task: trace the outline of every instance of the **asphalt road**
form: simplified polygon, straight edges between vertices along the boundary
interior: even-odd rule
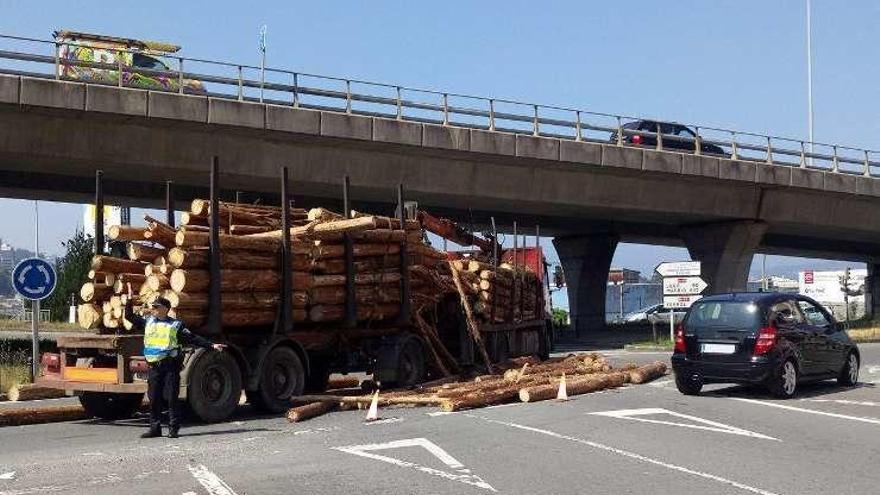
[[[299,424],[289,424],[279,417],[252,417],[245,408],[234,421],[213,425],[189,425],[180,439],[137,439],[146,426],[143,419],[106,423],[87,421],[0,429],[0,495],[55,493],[142,493],[219,495],[281,493],[412,494],[456,493],[566,494],[581,493],[626,494],[877,494],[880,475],[876,467],[880,445],[880,344],[861,345],[863,354],[862,383],[854,389],[840,389],[833,381],[804,388],[796,400],[776,401],[760,391],[737,387],[711,386],[699,398],[679,395],[669,377],[644,385],[576,397],[565,403],[516,404],[448,414],[430,408],[380,410],[383,420],[365,425],[362,411],[337,412]],[[611,351],[616,362],[668,359],[666,354]]]

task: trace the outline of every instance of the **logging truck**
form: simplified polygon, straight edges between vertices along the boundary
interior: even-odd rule
[[[137,281],[141,287],[135,303],[147,304],[156,294],[171,299],[178,317],[192,330],[228,347],[225,353],[186,350],[179,394],[194,417],[207,422],[223,421],[233,413],[244,394],[248,402],[260,410],[277,413],[289,409],[292,397],[325,390],[331,373],[367,372],[381,388],[412,386],[431,378],[523,355],[547,356],[552,348],[548,277],[540,245],[502,249],[493,235],[478,236],[449,221],[438,219],[403,202],[403,186],[397,187],[397,210],[390,218],[353,213],[348,204],[348,180],[344,180],[343,215],[322,209],[294,210],[287,199],[287,169],[282,169],[281,207],[219,202],[219,167],[216,158],[212,166],[211,200],[195,200],[176,228],[170,182],[167,197],[167,222],[150,219],[146,228],[124,227],[109,230],[111,239],[129,242],[128,260],[103,255],[104,231],[96,228],[96,252],[89,280],[82,289],[79,322],[89,332],[58,337],[58,352],[42,354],[40,384],[78,396],[88,414],[105,420],[131,417],[141,404],[147,387],[148,364],[143,357],[143,335],[133,334],[119,309],[128,303],[122,286]],[[438,251],[429,245],[427,232],[480,250],[466,254]],[[99,173],[97,177],[96,203],[98,213],[104,207]]]

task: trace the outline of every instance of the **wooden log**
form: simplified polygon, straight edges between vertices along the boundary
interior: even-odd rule
[[[167,248],[174,247],[175,231],[173,227],[146,214],[144,218],[147,223],[149,229],[144,234],[144,238],[158,243]]]
[[[104,271],[102,272],[123,273],[143,273],[144,268],[144,264],[136,261],[102,255],[97,255],[92,258],[91,269],[97,272]]]
[[[664,375],[667,370],[667,365],[662,362],[658,361],[656,362],[642,366],[634,370],[629,371],[629,382],[636,384],[642,384]]]
[[[353,240],[364,243],[399,243],[405,241],[412,243],[422,243],[422,237],[421,231],[409,231],[389,229],[373,229],[350,234]],[[340,242],[344,238],[342,231],[336,235],[329,233],[322,234],[321,239],[315,240],[315,245],[331,244]]]
[[[397,316],[400,312],[400,308],[399,304],[364,304],[357,307],[357,320],[379,320],[386,319],[393,316]],[[317,322],[337,321],[342,320],[345,316],[345,305],[315,305],[310,308],[308,315],[310,321]]]
[[[102,311],[95,303],[85,303],[79,305],[77,309],[77,320],[80,327],[87,330],[90,330],[98,327],[102,320]]]
[[[233,250],[240,250],[264,253],[278,253],[281,248],[281,236],[275,237],[267,236],[263,234],[243,235],[220,234],[220,251]],[[209,245],[209,233],[203,232],[194,232],[186,230],[181,230],[176,233],[175,242],[178,247],[204,247]],[[292,242],[292,249],[294,254],[306,254],[310,252],[311,246],[301,241]]]
[[[382,229],[398,230],[400,224],[399,220],[393,220],[386,217],[372,216],[364,216],[359,218],[344,219],[325,222],[313,221],[306,225],[290,228],[291,235],[296,238],[305,238],[319,240],[336,238],[343,233],[353,234],[369,230]],[[281,229],[261,234],[255,234],[248,237],[263,237],[281,239]],[[407,229],[419,230],[419,225],[417,221],[407,222]]]
[[[54,406],[47,407],[11,408],[0,411],[0,427],[9,426],[17,426],[33,424],[39,424],[55,422],[80,420],[88,417],[81,405],[76,404],[72,405]]]
[[[154,273],[146,278],[146,283],[150,290],[154,292],[158,292],[162,290],[166,289],[170,287],[170,282],[169,278],[165,275],[160,273]]]
[[[395,285],[388,284],[377,287],[367,286],[362,286],[356,287],[356,299],[359,304],[386,303],[392,303],[399,302],[401,298],[399,284]],[[308,292],[308,297],[310,304],[322,304],[337,305],[344,304],[346,300],[346,290],[345,286],[325,286],[323,287],[313,287]]]
[[[263,292],[277,291],[280,287],[281,281],[281,275],[276,271],[260,270],[225,269],[221,271],[221,291],[226,292],[244,291]],[[210,276],[207,270],[174,269],[170,278],[170,287],[177,292],[206,292],[209,286]],[[297,289],[304,289],[310,286],[312,282],[312,278],[309,274],[301,272],[293,272],[293,286]]]
[[[237,327],[260,326],[268,325],[274,323],[276,316],[276,311],[260,309],[254,310],[228,310],[224,309],[221,313],[222,326],[232,328]],[[207,313],[197,310],[185,309],[173,310],[168,314],[181,320],[187,325],[196,328],[204,326],[207,322]]]
[[[359,244],[355,243],[352,250],[355,257],[368,257],[388,255],[396,255],[400,253],[400,243],[370,244]],[[338,258],[344,257],[345,253],[344,245],[340,244],[324,244],[313,248],[312,255],[315,259]]]
[[[102,323],[104,328],[109,329],[115,329],[120,327],[120,323],[119,319],[113,317],[112,311],[109,313],[104,313],[102,319]]]
[[[147,229],[143,227],[137,227],[125,225],[110,225],[107,231],[108,235],[108,239],[118,241],[129,241],[144,240],[144,233]]]
[[[132,242],[127,245],[126,250],[129,259],[135,261],[151,261],[160,256],[162,256],[166,253],[166,249],[139,243]]]
[[[229,269],[277,269],[279,265],[278,255],[239,250],[221,250],[221,267]],[[175,268],[207,268],[209,264],[209,249],[187,249],[175,247],[168,252],[167,259],[169,264]]]
[[[358,273],[355,277],[355,285],[381,284],[398,283],[401,279],[400,273]],[[320,287],[346,285],[346,275],[316,275],[311,278],[310,287]],[[293,285],[297,287],[302,287],[295,284]]]
[[[308,211],[307,215],[307,219],[311,221],[318,221],[323,222],[339,220],[343,219],[343,215],[324,208],[313,208]]]
[[[442,411],[449,412],[453,412],[468,409],[484,407],[509,402],[517,397],[519,390],[519,386],[514,384],[492,390],[487,392],[481,391],[476,392],[459,397],[447,399],[440,407]]]
[[[492,362],[489,357],[482,339],[478,325],[474,317],[470,302],[467,297],[459,275],[460,272],[451,265],[449,266],[454,284],[459,294],[461,304],[465,312],[467,327],[472,339],[477,346],[480,353],[489,373],[493,372]]]
[[[257,214],[242,205],[234,203],[220,202],[219,218],[228,225],[231,224],[254,225],[270,225],[276,228],[280,223],[280,208],[276,218],[268,217]],[[190,212],[190,218],[194,216],[199,217],[206,217],[211,215],[210,206],[210,201],[203,199],[194,199],[191,205]]]
[[[288,422],[293,423],[299,422],[325,414],[337,408],[338,404],[331,402],[315,402],[310,404],[294,407],[288,410],[287,415]]]
[[[360,386],[360,380],[353,376],[344,376],[340,377],[331,377],[328,382],[327,389],[328,390],[351,388],[356,388]]]
[[[269,226],[255,225],[246,225],[237,224],[229,226],[229,233],[233,235],[247,235],[263,233],[273,230],[273,228]]]
[[[279,292],[228,292],[222,294],[223,309],[264,309],[277,307],[280,297]],[[209,305],[209,297],[207,293],[178,293],[171,290],[165,290],[162,295],[171,303],[172,308],[199,309],[206,309]],[[306,293],[301,291],[292,292],[292,308],[306,308],[308,301],[308,297]]]
[[[113,288],[102,284],[96,284],[93,282],[87,282],[81,286],[80,293],[80,297],[83,302],[101,301],[110,297],[113,293]]]
[[[567,381],[567,385],[566,389],[569,396],[578,395],[622,386],[625,382],[625,375],[622,373],[609,373],[609,374],[593,376],[586,378]],[[556,398],[558,391],[558,384],[548,384],[544,385],[524,388],[518,392],[519,397],[522,402],[534,402]]]
[[[449,400],[423,395],[412,395],[396,396],[380,393],[378,400],[380,406],[408,405],[439,406]],[[327,394],[329,395],[305,395],[293,397],[292,401],[298,404],[318,402],[328,402],[340,404],[354,404],[369,405],[373,399],[373,395],[349,396]]]
[[[64,390],[53,388],[44,387],[37,384],[18,384],[11,387],[8,392],[8,401],[15,402],[42,399],[60,398],[65,396]]]

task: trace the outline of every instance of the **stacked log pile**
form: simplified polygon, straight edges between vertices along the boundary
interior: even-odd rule
[[[539,278],[534,272],[523,267],[502,263],[497,268],[488,263],[473,259],[454,260],[451,267],[456,270],[463,283],[470,299],[474,314],[481,322],[494,323],[507,323],[531,320],[539,318],[543,302],[543,292]]]
[[[447,378],[424,384],[417,390],[389,391],[380,394],[378,401],[380,406],[434,406],[448,412],[477,408],[516,401],[535,402],[556,398],[560,381],[565,374],[568,396],[584,394],[622,386],[627,383],[638,384],[645,383],[665,374],[667,370],[666,363],[657,362],[641,366],[630,364],[617,368],[612,367],[605,356],[594,353],[583,353],[539,362],[533,358],[517,358],[499,366],[500,372],[466,379],[456,378]],[[331,391],[324,395],[302,396],[295,398],[295,403],[300,405],[291,409],[288,415],[288,421],[296,422],[325,413],[336,408],[365,407],[374,399],[372,394],[342,395]]]

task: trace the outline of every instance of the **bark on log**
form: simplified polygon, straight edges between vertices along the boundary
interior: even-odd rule
[[[280,288],[281,276],[277,271],[260,270],[225,269],[221,271],[221,291],[225,292],[246,291],[260,292],[275,291]],[[177,292],[206,292],[210,284],[210,276],[208,270],[194,270],[176,269],[171,273],[170,284],[172,289]],[[304,289],[310,286],[312,278],[309,274],[301,272],[293,272],[293,288]]]
[[[331,402],[315,402],[307,405],[294,407],[288,410],[287,417],[288,422],[293,423],[299,422],[325,414],[337,408],[338,404]]]
[[[90,303],[87,303],[78,305],[77,314],[78,325],[83,329],[90,330],[98,327],[102,320],[102,311],[96,304]]]
[[[423,395],[384,396],[381,392],[378,399],[379,406],[408,405],[438,406],[449,400]],[[369,405],[373,399],[373,394],[360,396],[326,395],[304,395],[291,398],[294,403],[302,403],[327,402],[341,404],[354,404]]]
[[[667,371],[667,367],[665,363],[658,361],[651,364],[645,365],[629,372],[629,378],[631,383],[636,384],[642,384],[664,375]]]
[[[154,292],[158,292],[165,289],[170,287],[170,279],[165,275],[160,273],[158,274],[152,274],[146,278],[146,283],[150,290]]]
[[[164,248],[160,248],[140,243],[132,242],[126,246],[127,254],[130,260],[137,261],[151,261],[163,255],[167,252]]]
[[[0,427],[9,426],[16,426],[66,421],[72,421],[84,419],[88,417],[81,405],[70,405],[47,407],[40,407],[20,408],[4,410],[0,410]]]
[[[389,255],[396,255],[400,253],[400,243],[370,244],[356,244],[353,245],[353,252],[355,257],[367,257]],[[345,253],[345,247],[341,244],[324,244],[313,248],[312,255],[315,259],[338,258],[344,257]]]
[[[343,219],[343,215],[324,208],[313,208],[308,211],[307,216],[308,221],[318,221],[322,222],[333,221]]]
[[[268,226],[256,225],[246,225],[237,224],[229,226],[229,233],[233,235],[249,235],[263,233],[273,230],[273,228]]]
[[[614,388],[622,386],[625,382],[625,373],[608,373],[610,374],[591,376],[583,379],[567,380],[566,387],[567,395],[571,396],[594,392],[610,388]],[[532,387],[526,387],[519,391],[519,397],[522,402],[534,402],[556,398],[558,391],[558,384],[549,384]]]
[[[279,265],[279,258],[275,255],[242,250],[225,250],[221,249],[221,267],[228,269],[277,269]],[[207,268],[209,264],[209,250],[205,248],[195,248],[187,249],[176,247],[169,251],[167,257],[169,264],[175,268]]]
[[[401,279],[400,273],[358,273],[355,277],[355,285],[382,284],[399,283]],[[316,275],[311,278],[311,287],[344,286],[346,282],[346,275]],[[303,287],[300,285],[294,284],[295,287]]]
[[[395,285],[388,284],[383,286],[375,287],[366,286],[356,287],[356,299],[358,304],[387,303],[399,303],[401,295],[400,294],[399,284]],[[345,303],[346,299],[346,290],[345,286],[330,286],[313,288],[308,291],[310,304],[317,305],[317,304],[340,305]]]
[[[450,270],[452,274],[452,279],[459,294],[462,306],[465,312],[467,327],[472,339],[477,346],[489,373],[493,372],[492,362],[488,355],[484,344],[469,301],[466,295],[461,281],[459,275],[459,271],[450,265]]]
[[[235,250],[240,250],[264,253],[276,253],[281,251],[281,237],[270,237],[260,234],[238,236],[240,235],[220,234],[220,251]],[[209,245],[209,232],[196,232],[181,230],[176,233],[175,242],[178,247],[190,248],[195,247],[205,247]],[[301,241],[294,241],[291,247],[294,254],[309,254],[312,245]]]
[[[399,315],[400,309],[399,304],[364,304],[357,307],[357,320],[380,320]],[[311,307],[308,314],[309,320],[315,322],[339,321],[345,317],[345,305],[316,305]]]
[[[144,238],[158,243],[167,248],[174,247],[175,231],[171,226],[148,215],[145,215],[144,218],[148,225],[149,229],[144,234]]]
[[[64,390],[44,387],[37,384],[19,384],[11,387],[8,392],[8,401],[15,402],[42,399],[49,399],[62,397],[66,396]]]
[[[327,390],[334,390],[350,388],[356,388],[360,386],[360,380],[353,376],[345,376],[341,377],[333,377],[328,380]]]
[[[277,307],[280,297],[279,292],[229,292],[221,294],[223,309],[243,310],[248,309],[269,309]],[[209,305],[209,295],[205,293],[178,293],[171,290],[165,290],[162,295],[171,303],[172,308],[191,309],[206,309]],[[297,291],[292,294],[292,308],[305,308],[308,302],[308,298],[305,292]]]
[[[108,227],[108,239],[119,241],[127,241],[144,240],[144,232],[148,229],[141,227],[136,227],[124,225],[112,225]]]
[[[269,325],[275,322],[276,316],[276,310],[225,310],[221,312],[222,326],[232,328]],[[173,313],[169,313],[180,319],[187,325],[194,328],[198,328],[204,326],[207,322],[207,314],[198,310],[181,309],[181,310],[173,310]],[[305,321],[305,310],[294,310],[292,313],[294,321]]]
[[[88,282],[83,284],[80,290],[80,297],[83,302],[102,301],[110,297],[113,293],[113,288],[102,284],[96,284],[93,282]]]
[[[97,272],[104,271],[102,272],[123,273],[143,273],[144,268],[144,264],[136,261],[102,255],[97,255],[92,258],[91,269]]]

